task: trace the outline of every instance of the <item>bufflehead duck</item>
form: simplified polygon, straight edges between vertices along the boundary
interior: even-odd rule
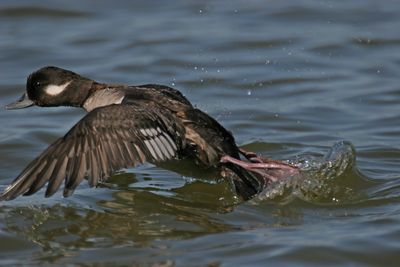
[[[19,109],[35,105],[43,107],[58,106],[66,106],[81,107],[88,112],[65,136],[57,140],[27,166],[22,172],[4,191],[0,196],[0,200],[10,200],[22,195],[31,195],[47,184],[46,197],[53,195],[64,181],[64,197],[70,196],[83,179],[87,178],[90,186],[94,186],[108,178],[115,172],[121,169],[148,162],[168,168],[168,162],[186,159],[203,168],[218,171],[220,175],[232,183],[237,193],[245,200],[250,199],[272,181],[299,172],[296,167],[281,162],[261,158],[253,153],[241,150],[236,144],[232,134],[211,117],[195,107],[177,90],[167,86],[150,84],[137,86],[111,85],[97,82],[70,71],[56,67],[48,66],[35,71],[27,78],[26,91],[17,102],[7,105],[5,109]]]

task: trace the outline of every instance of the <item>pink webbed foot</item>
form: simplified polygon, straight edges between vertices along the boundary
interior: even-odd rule
[[[249,161],[242,160],[228,156],[223,156],[220,160],[222,167],[222,176],[229,179],[233,182],[236,191],[243,199],[248,200],[264,190],[270,183],[300,174],[298,167],[279,161],[261,157],[255,153],[246,151],[240,148],[240,153]]]
[[[253,163],[263,163],[274,162],[278,164],[283,164],[291,166],[291,165],[278,161],[272,159],[259,156],[254,152],[243,150],[245,149],[239,148],[239,152],[248,160]]]
[[[263,161],[256,153],[248,151],[245,150],[240,148],[239,151],[243,156],[251,162],[256,163],[262,163]]]
[[[278,181],[280,179],[298,174],[299,174],[299,169],[296,167],[286,163],[270,159],[263,158],[258,156],[252,152],[244,152],[242,149],[241,152],[250,162],[243,161],[229,156],[223,156],[220,161],[222,163],[230,163],[238,166],[254,174],[259,178],[262,178],[264,183],[262,184],[266,185],[272,182]]]

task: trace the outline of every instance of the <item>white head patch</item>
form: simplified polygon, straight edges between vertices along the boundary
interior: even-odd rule
[[[72,81],[69,81],[63,84],[59,85],[50,84],[45,87],[44,90],[46,93],[47,94],[53,96],[57,95],[64,91],[66,88]]]

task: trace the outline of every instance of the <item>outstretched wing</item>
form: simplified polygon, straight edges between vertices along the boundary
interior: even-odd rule
[[[57,140],[44,151],[41,155],[31,162],[13,182],[4,191],[0,196],[0,200],[11,200],[22,194],[27,195],[34,194],[48,182],[45,196],[49,197],[57,191],[63,181],[65,181],[63,196],[70,196],[83,179],[87,176],[90,186],[94,186],[112,175],[116,171],[122,168],[131,167],[144,162],[158,162],[175,158],[184,145],[184,129],[182,125],[176,122],[175,117],[168,111],[152,106],[151,111],[142,107],[136,107],[132,105],[111,105],[93,110],[74,126],[64,137]]]

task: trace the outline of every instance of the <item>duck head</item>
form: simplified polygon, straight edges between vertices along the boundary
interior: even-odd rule
[[[44,107],[59,106],[72,106],[81,107],[88,96],[92,85],[94,81],[81,76],[71,71],[56,67],[49,66],[39,69],[28,76],[26,86],[26,91],[19,100],[13,103],[6,105],[6,110],[26,108],[35,105]]]

